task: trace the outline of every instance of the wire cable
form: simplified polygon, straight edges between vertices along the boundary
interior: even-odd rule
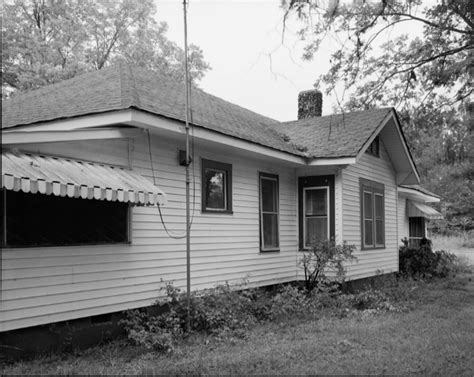
[[[181,239],[186,238],[186,232],[183,233],[185,234],[174,234],[170,231],[168,229],[162,215],[161,208],[159,203],[157,203],[158,210],[161,222],[165,231],[170,238],[177,239]],[[156,187],[156,181],[154,168],[152,155],[151,146],[151,139],[149,130],[147,129],[148,146],[150,162],[151,166],[153,181],[153,183]]]

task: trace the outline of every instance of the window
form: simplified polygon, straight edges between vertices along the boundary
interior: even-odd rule
[[[312,243],[319,240],[326,240],[335,237],[335,215],[334,186],[334,176],[311,176],[309,177],[300,177],[298,182],[299,186],[299,239],[300,249],[306,249],[311,247]]]
[[[384,205],[384,185],[379,183],[360,178],[361,205],[361,231],[362,247],[363,249],[376,248],[385,248]]]
[[[329,210],[328,212],[329,187],[311,187],[303,189],[303,206],[304,224],[303,223],[304,230],[304,248],[308,248],[316,241],[329,239]]]
[[[260,173],[259,178],[260,215],[260,243],[261,251],[279,251],[279,185],[278,176],[264,173]]]
[[[232,213],[232,165],[204,159],[201,160],[202,166],[202,212],[228,213]]]
[[[380,136],[376,136],[367,149],[366,152],[367,153],[377,157],[379,157],[380,144],[379,137]]]
[[[79,199],[40,194],[32,194],[3,190],[3,215],[4,223],[2,229],[2,246],[7,247],[63,246],[72,245],[79,245],[125,243],[129,241],[129,205],[125,203],[100,200]]]
[[[419,246],[421,240],[426,237],[425,226],[425,218],[423,217],[409,217],[409,242],[411,246]]]

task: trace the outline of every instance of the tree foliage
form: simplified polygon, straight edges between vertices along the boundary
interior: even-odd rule
[[[365,109],[377,106],[393,106],[398,110],[407,139],[422,177],[422,184],[443,197],[442,207],[449,221],[454,225],[462,218],[474,218],[474,204],[472,179],[473,151],[472,129],[469,112],[472,93],[470,74],[473,43],[472,35],[473,19],[469,0],[441,0],[437,1],[403,0],[344,1],[340,0],[282,0],[282,6],[285,12],[285,20],[294,13],[303,24],[299,34],[306,43],[303,59],[315,59],[323,41],[328,38],[340,42],[332,53],[330,70],[316,80],[315,86],[325,90],[327,94],[332,93],[342,97],[339,101],[343,111]],[[406,34],[417,29],[418,33]]]
[[[5,95],[12,91],[26,91],[69,78],[86,71],[97,70],[114,63],[125,61],[181,79],[183,78],[184,51],[166,37],[167,24],[163,22],[159,23],[153,18],[156,12],[155,3],[151,0],[16,0],[12,3],[4,4],[2,11],[3,15],[2,34],[3,39],[2,60],[2,93]],[[189,45],[189,64],[192,80],[199,81],[210,67],[203,59],[203,53],[197,46]]]
[[[336,39],[340,40],[340,46],[331,55],[331,69],[320,78],[322,83],[330,93],[339,84],[343,82],[345,89],[353,89],[350,101],[345,106],[351,108],[366,108],[382,104],[395,104],[415,98],[420,99],[419,94],[429,95],[439,89],[452,92],[448,104],[466,100],[473,89],[469,84],[469,51],[473,48],[472,33],[473,22],[469,0],[444,0],[427,6],[420,0],[399,1],[395,0],[353,1],[334,0],[330,1],[312,0],[301,1],[291,0],[283,0],[283,6],[288,14],[293,11],[304,22],[300,34],[307,42],[304,59],[313,59],[323,41],[330,34]],[[412,26],[418,24],[422,27],[422,35],[414,37],[403,32],[405,26]]]

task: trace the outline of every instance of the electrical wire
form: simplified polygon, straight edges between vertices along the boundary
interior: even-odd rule
[[[177,239],[181,239],[186,238],[186,233],[185,231],[184,234],[177,235],[179,234],[174,234],[170,231],[168,229],[162,215],[161,208],[159,203],[157,203],[158,210],[161,222],[165,231],[170,238]],[[151,144],[151,139],[149,130],[147,129],[148,146],[150,162],[151,166],[153,181],[153,183],[156,187],[156,181],[154,168],[152,155]]]

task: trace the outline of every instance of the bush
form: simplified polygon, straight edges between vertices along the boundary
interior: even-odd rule
[[[432,250],[430,241],[426,242],[420,246],[408,246],[408,240],[403,239],[404,245],[399,248],[399,269],[400,273],[408,276],[429,278],[432,277],[446,277],[456,269],[457,257],[453,254],[443,250],[433,252]]]
[[[301,289],[296,286],[291,284],[287,284],[280,287],[276,294],[271,297],[271,307],[269,313],[270,313],[269,317],[273,319],[286,315],[306,312],[310,303],[311,302],[306,290]]]
[[[309,251],[305,252],[299,263],[303,266],[305,277],[305,285],[307,290],[311,291],[316,288],[320,289],[324,286],[336,282],[343,283],[345,276],[344,262],[350,261],[357,258],[352,254],[355,249],[355,245],[348,245],[346,241],[342,244],[336,244],[335,239],[325,240],[315,242]],[[329,279],[328,273],[333,274]]]
[[[164,315],[156,316],[151,316],[144,310],[131,310],[126,312],[126,317],[121,321],[121,325],[125,328],[129,340],[132,344],[144,347],[148,350],[163,352],[169,352],[173,350],[173,340],[180,332],[179,327],[172,325],[173,320],[172,316],[165,320]]]

